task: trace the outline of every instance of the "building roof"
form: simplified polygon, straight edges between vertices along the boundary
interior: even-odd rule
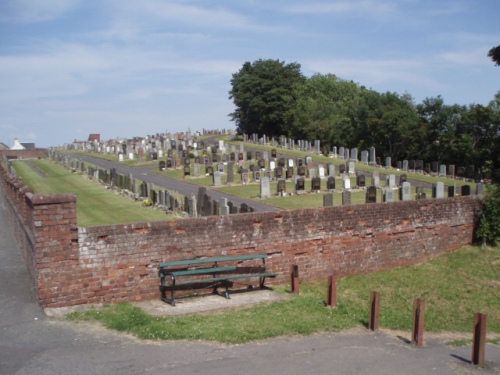
[[[92,142],[95,141],[100,142],[100,134],[89,134],[89,136],[88,141]]]
[[[1,142],[0,143],[0,150],[9,150],[10,148],[5,144]]]
[[[35,148],[35,143],[29,143],[21,142],[21,145],[26,149],[35,149],[36,147]]]

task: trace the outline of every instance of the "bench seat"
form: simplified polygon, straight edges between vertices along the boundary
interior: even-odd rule
[[[174,261],[170,262],[161,262],[160,265],[159,275],[161,280],[160,287],[162,300],[175,306],[174,292],[178,286],[201,285],[214,288],[214,293],[217,293],[217,287],[225,287],[225,297],[229,299],[229,287],[234,286],[232,281],[255,278],[259,278],[260,287],[264,288],[265,278],[269,277],[273,278],[279,275],[277,273],[267,272],[265,268],[265,260],[268,254],[259,254],[255,255],[247,255],[227,256]],[[257,260],[262,260],[262,266],[245,267],[231,266],[226,265],[219,267],[219,262],[236,262],[240,264],[246,261]],[[202,278],[183,278],[191,276],[202,276],[204,275],[211,276]],[[166,298],[166,291],[169,288],[171,292],[171,298]],[[206,264],[211,264],[211,267],[207,267]],[[196,268],[194,266],[205,266]]]

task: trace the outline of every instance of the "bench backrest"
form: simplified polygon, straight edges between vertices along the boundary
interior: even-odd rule
[[[193,259],[189,260],[184,260],[168,262],[160,262],[160,268],[166,267],[170,267],[190,265],[198,264],[219,262],[232,261],[240,261],[256,259],[263,259],[267,258],[267,254],[258,254],[254,255],[229,256],[227,256],[208,258]]]

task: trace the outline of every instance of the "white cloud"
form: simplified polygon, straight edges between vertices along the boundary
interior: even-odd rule
[[[71,10],[76,8],[79,4],[81,0],[2,0],[0,3],[0,20],[8,22],[32,23],[48,21],[59,17]]]

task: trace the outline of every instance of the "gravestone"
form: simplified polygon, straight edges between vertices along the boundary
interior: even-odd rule
[[[241,175],[241,182],[243,185],[247,185],[249,182],[249,177],[248,172],[243,172]]]
[[[311,181],[311,191],[320,191],[321,189],[321,179],[318,177],[313,177]]]
[[[484,193],[484,187],[483,183],[478,183],[476,186],[476,195],[483,195]]]
[[[253,160],[253,153],[251,151],[247,151],[246,156],[247,161]]]
[[[380,157],[376,157],[376,165],[381,166],[382,165],[381,160],[381,158]]]
[[[366,195],[366,203],[376,203],[377,201],[376,196],[377,198],[377,188],[374,186],[370,186],[367,188]]]
[[[467,196],[471,195],[471,189],[469,185],[463,185],[461,188],[461,195],[463,196]]]
[[[433,198],[440,199],[440,198],[444,198],[444,183],[442,182],[438,182],[434,184],[433,183],[433,187],[432,192]]]
[[[368,164],[368,151],[364,150],[365,151],[361,151],[361,163],[364,164]]]
[[[230,211],[229,212],[229,207],[227,204],[227,198],[221,198],[219,201],[219,209],[220,215],[228,215]]]
[[[266,164],[265,159],[259,159],[258,164],[258,168],[260,169],[264,169],[266,168]]]
[[[218,164],[217,167],[218,172],[223,173],[224,173],[224,164]]]
[[[454,186],[448,186],[448,198],[452,198],[456,196],[457,192],[457,190],[456,186],[452,185]]]
[[[448,175],[452,178],[456,177],[455,176],[455,165],[449,165],[448,168]]]
[[[263,198],[269,198],[271,197],[270,186],[270,182],[268,177],[262,177],[260,183],[260,197]]]
[[[289,179],[293,178],[294,172],[294,168],[292,167],[288,167],[286,171],[286,178]]]
[[[404,171],[408,171],[408,160],[403,160],[402,166],[402,170]]]
[[[384,192],[384,202],[394,202],[395,198],[394,197],[394,191],[391,189],[385,189]]]
[[[195,177],[199,177],[200,175],[200,164],[198,163],[194,163],[193,166],[193,174]]]
[[[305,179],[302,177],[297,177],[295,181],[295,191],[298,192],[304,192],[305,190]]]
[[[285,166],[285,159],[283,158],[279,158],[278,161],[278,167],[280,167],[284,168]]]
[[[277,182],[277,194],[280,195],[285,195],[286,193],[286,180],[282,179],[279,179]]]
[[[275,170],[276,166],[276,165],[275,161],[270,161],[269,164],[269,169],[272,170],[270,171]]]
[[[431,174],[432,168],[431,170],[431,165],[430,163],[426,163],[424,168],[424,172],[427,174]]]
[[[159,161],[159,170],[163,171],[164,170],[166,169],[166,162],[162,160],[163,161]]]
[[[424,188],[421,186],[416,186],[416,199],[418,200],[422,199],[426,199],[426,193],[424,192]]]
[[[328,191],[332,191],[335,190],[335,177],[333,176],[329,176],[327,180],[327,189]]]
[[[408,181],[407,180],[407,176],[406,174],[402,174],[401,176],[400,174],[399,181],[399,185],[402,186],[404,182]]]
[[[221,180],[221,172],[217,170],[213,174],[213,185],[217,187],[222,185]]]
[[[189,166],[185,166],[184,169],[184,176],[190,176],[191,172],[190,168]]]
[[[386,168],[389,169],[392,167],[392,160],[390,156],[389,156],[387,157],[386,158]]]
[[[273,148],[271,151],[271,156],[272,158],[276,158],[277,157],[277,153],[276,149]]]
[[[395,188],[396,186],[396,176],[392,174],[388,176],[387,185],[390,188]]]
[[[325,169],[323,165],[319,165],[318,170],[318,176],[321,178],[325,177]]]
[[[369,164],[373,165],[374,164],[376,163],[376,156],[375,147],[371,147],[369,151]]]
[[[212,166],[206,166],[206,175],[211,176],[213,176],[214,172],[214,170]]]
[[[424,163],[423,160],[417,160],[416,163],[416,171],[418,172],[422,172]]]
[[[298,169],[297,174],[302,177],[306,175],[306,168],[303,166],[299,166]]]
[[[414,171],[415,169],[415,160],[410,160],[408,163],[408,168],[410,171]]]
[[[229,162],[228,164],[227,173],[227,183],[230,184],[234,182],[234,164],[233,162]]]
[[[259,171],[255,171],[254,174],[253,179],[254,177],[254,181],[259,182],[261,177],[261,172]]]
[[[339,154],[338,154],[340,159],[344,159],[344,147],[340,147],[339,150]]]
[[[342,180],[343,180],[343,190],[350,190],[351,188],[351,181],[349,177],[348,176],[344,176]]]
[[[341,175],[345,173],[346,172],[345,170],[345,166],[346,165],[342,164],[340,165],[339,166],[339,172]]]
[[[189,166],[191,161],[189,157],[185,157],[184,160],[184,164],[185,166]]]
[[[335,169],[335,165],[331,164],[329,164],[328,167],[328,172],[329,176],[335,176],[336,173]]]
[[[275,178],[284,178],[284,176],[283,167],[279,166],[277,166],[279,167],[275,169]]]
[[[442,165],[444,164],[440,165],[439,170],[439,176],[441,177],[445,177],[446,175],[446,165]]]
[[[400,195],[400,200],[404,201],[408,201],[411,200],[411,185],[410,183],[405,181],[401,184]]]
[[[323,207],[332,207],[334,204],[333,197],[334,199],[333,194],[329,193],[331,194],[324,194],[323,197]]]
[[[364,175],[363,174],[359,174],[357,177],[357,186],[358,188],[362,188],[366,187],[366,180]]]
[[[354,148],[350,150],[350,159],[354,161],[358,161],[358,152],[357,148]]]
[[[347,190],[344,190],[342,193],[342,205],[351,205],[351,191]]]

